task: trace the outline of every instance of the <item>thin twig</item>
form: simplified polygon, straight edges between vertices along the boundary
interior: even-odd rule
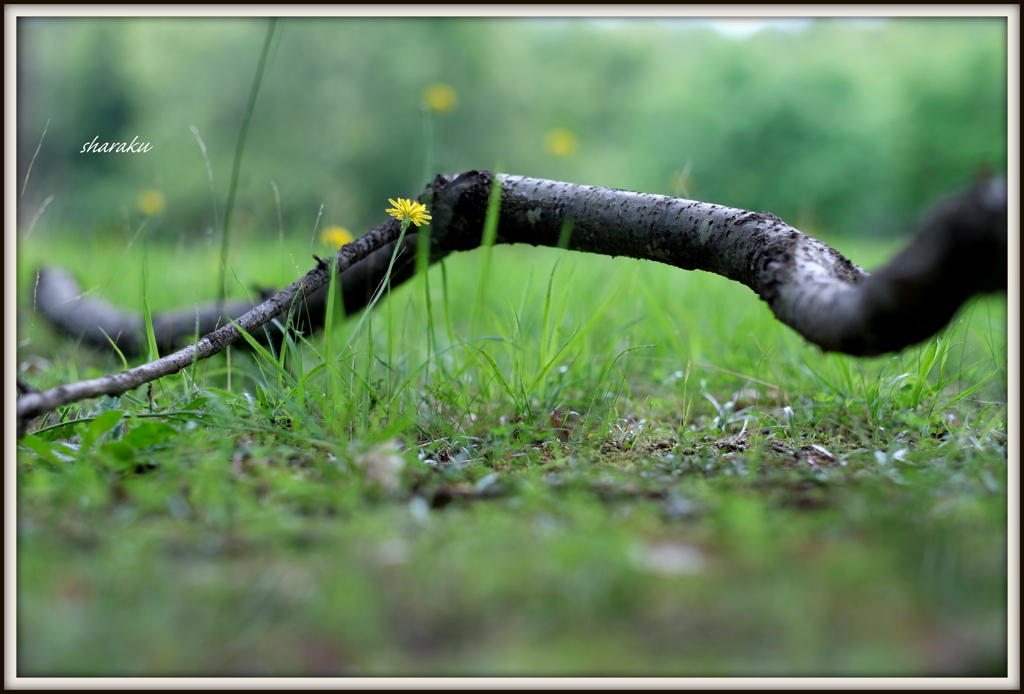
[[[165,357],[121,373],[62,386],[43,392],[25,394],[17,400],[17,416],[21,431],[28,421],[58,407],[81,400],[106,395],[116,396],[160,378],[177,372],[201,359],[213,356],[242,337],[239,328],[250,334],[285,311],[296,300],[313,293],[329,281],[329,268],[318,264],[302,278],[231,323],[205,336],[198,342]],[[336,254],[336,270],[341,272],[398,238],[401,230],[399,220],[389,220],[358,239],[342,247]]]

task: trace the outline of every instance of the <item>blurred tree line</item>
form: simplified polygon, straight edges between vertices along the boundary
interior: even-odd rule
[[[770,27],[744,39],[728,37],[694,20],[434,19],[284,19],[274,41],[245,148],[233,233],[250,238],[312,232],[323,204],[320,228],[337,224],[359,233],[382,220],[388,197],[416,195],[430,173],[500,167],[504,172],[686,197],[777,214],[808,233],[888,234],[908,230],[923,206],[969,181],[980,166],[1005,172],[1007,156],[1007,25],[1004,19],[816,20],[796,31]],[[19,19],[18,23],[18,189],[48,121],[48,129],[18,210],[22,229],[50,194],[54,198],[40,223],[59,233],[122,232],[148,215],[150,233],[176,238],[219,233],[236,141],[268,22],[264,19]],[[82,154],[94,137],[100,142],[150,142],[150,153]],[[202,153],[191,125],[205,142],[213,174],[213,196]]]

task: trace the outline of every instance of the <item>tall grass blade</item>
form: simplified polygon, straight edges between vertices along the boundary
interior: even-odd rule
[[[128,370],[127,360],[121,350],[117,346],[115,342],[107,333],[101,326],[99,329],[104,335],[110,344],[112,348],[120,359],[122,363],[123,370]]]
[[[409,222],[405,221],[403,224],[386,272],[381,284],[368,304],[355,328],[349,336],[346,346],[349,346],[359,333],[364,323],[370,315],[374,307],[385,292],[385,288],[390,286],[390,281],[394,265],[400,248],[408,227]]]
[[[480,331],[480,325],[483,315],[485,296],[492,251],[497,235],[498,216],[500,208],[501,190],[500,178],[495,177],[493,182],[484,224],[481,245],[482,252],[477,284],[477,299],[472,326],[474,336],[479,335]],[[496,167],[494,171],[500,171],[500,167]]]
[[[142,269],[142,299],[145,328],[148,350],[148,361],[153,361],[159,358],[158,348],[153,327],[152,314],[149,303],[148,288],[148,253],[144,250]],[[147,244],[144,248],[149,248]]]
[[[278,21],[278,18],[271,18],[257,67],[237,142],[227,200],[222,239],[219,280],[217,294],[225,302],[227,298],[226,275],[226,269],[230,235],[230,225],[237,189],[243,151],[256,100],[261,86],[273,35]]]

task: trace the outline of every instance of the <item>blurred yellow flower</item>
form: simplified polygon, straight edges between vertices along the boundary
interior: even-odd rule
[[[339,248],[353,241],[355,237],[346,229],[336,225],[327,227],[321,232],[320,239],[323,244]]]
[[[160,214],[165,208],[165,197],[159,191],[153,190],[145,190],[137,197],[137,208],[144,214],[148,216],[154,216]]]
[[[426,205],[406,199],[399,198],[398,200],[389,199],[389,201],[394,207],[385,210],[391,215],[403,221],[410,221],[418,227],[422,224],[429,225],[428,220],[433,219],[427,212]]]
[[[454,110],[458,102],[458,96],[454,88],[447,84],[441,83],[435,83],[428,86],[424,91],[422,95],[422,99],[425,106],[435,111],[442,112],[446,112]]]
[[[578,148],[579,144],[577,136],[571,131],[563,128],[555,128],[548,132],[544,140],[544,146],[547,152],[555,156],[567,158],[574,156]]]

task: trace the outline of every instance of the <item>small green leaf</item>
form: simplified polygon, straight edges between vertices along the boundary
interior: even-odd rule
[[[174,428],[167,424],[159,422],[144,422],[132,428],[130,432],[123,437],[122,442],[140,450],[152,446],[171,441],[178,433]]]
[[[120,422],[124,413],[120,410],[112,410],[103,413],[96,417],[92,422],[87,425],[79,425],[78,430],[82,440],[80,452],[85,453],[98,439],[115,428]]]
[[[53,451],[48,443],[33,435],[27,435],[22,440],[23,444],[45,460],[56,466],[62,466],[63,462],[57,453]]]
[[[209,396],[203,396],[195,398],[191,403],[186,405],[181,409],[185,410],[195,410],[200,408],[200,407],[211,399]]]
[[[113,458],[121,462],[133,462],[137,454],[137,450],[123,441],[115,441],[102,445],[99,450],[103,452],[106,456]]]

